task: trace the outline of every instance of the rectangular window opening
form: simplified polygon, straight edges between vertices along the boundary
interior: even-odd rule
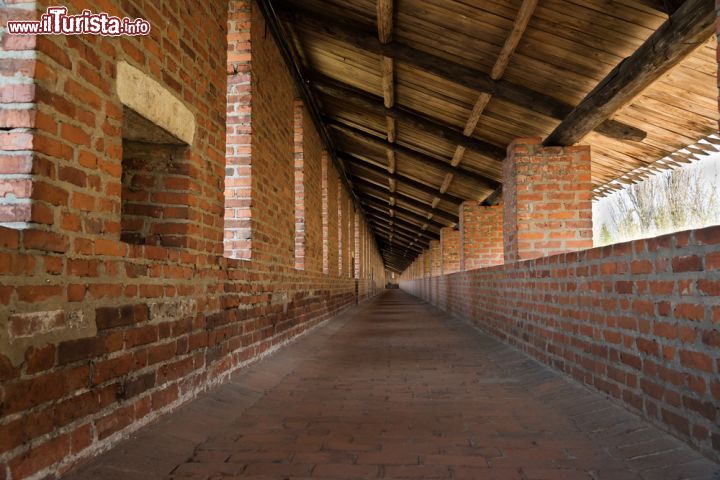
[[[190,175],[188,160],[189,145],[128,107],[124,107],[122,134],[121,219],[121,240],[130,244],[172,247],[187,247],[190,233],[190,204],[194,183]]]

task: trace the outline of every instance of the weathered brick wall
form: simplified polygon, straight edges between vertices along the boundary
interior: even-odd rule
[[[295,231],[294,203],[294,163],[287,160],[293,158],[293,102],[295,95],[290,72],[285,69],[279,70],[278,66],[284,63],[279,49],[273,41],[259,41],[269,36],[269,32],[259,8],[252,8],[252,81],[253,103],[252,110],[253,128],[252,141],[253,161],[254,165],[263,165],[262,169],[254,168],[252,176],[252,225],[253,258],[261,262],[272,264],[294,265],[294,236],[286,233]]]
[[[252,127],[251,112],[252,104],[251,81],[251,9],[250,2],[246,0],[233,0],[228,2],[227,104],[226,141],[224,251],[228,258],[250,259],[252,254],[252,225],[251,196],[252,152],[251,139]]]
[[[252,244],[262,254],[250,261],[224,258],[223,236],[226,165],[226,1],[191,2],[126,0],[81,3],[80,7],[115,15],[147,18],[154,26],[149,37],[50,36],[37,38],[37,60],[29,60],[25,89],[33,93],[35,125],[28,131],[21,120],[7,120],[10,134],[29,139],[17,156],[34,177],[30,222],[0,228],[0,477],[16,480],[32,475],[58,474],[226,378],[233,371],[355,303],[355,280],[294,269],[294,175],[292,136],[292,85],[268,33],[253,21],[253,46],[264,60],[256,62],[261,86],[253,99],[253,183],[263,183],[259,199],[284,209],[275,226],[259,222]],[[123,60],[145,73],[187,107],[197,123],[192,142],[180,162],[182,180],[171,189],[188,197],[186,208],[187,241],[182,248],[121,242],[124,109],[117,94],[116,68]],[[372,242],[367,261],[375,276],[359,280],[360,297],[376,293],[384,283],[384,269]],[[3,57],[2,73],[21,68]],[[13,43],[3,37],[5,48]]]
[[[449,274],[457,272],[460,270],[460,253],[461,249],[460,238],[460,232],[450,227],[441,229],[440,248],[441,256],[442,260],[441,269],[442,274]]]
[[[459,225],[461,249],[460,270],[463,271],[503,264],[504,260],[503,233],[503,205],[493,206],[484,206],[472,201],[462,203],[460,210],[460,216]]]
[[[295,256],[296,268],[314,271],[322,271],[322,241],[322,216],[316,213],[322,211],[322,187],[321,183],[323,146],[319,135],[312,122],[312,118],[301,100],[296,100],[294,115],[295,169],[295,213],[296,219],[295,242]]]
[[[562,147],[543,147],[541,138],[521,138],[513,142],[507,149],[507,159],[503,162],[504,240],[504,261],[511,262],[583,249],[592,247],[592,193],[590,148],[586,146]]]
[[[37,92],[32,80],[36,73],[37,63],[32,57],[35,46],[35,38],[31,36],[10,36],[6,34],[2,36],[3,67],[0,71],[0,129],[0,209],[0,224],[13,224],[20,227],[33,220],[37,222],[46,221],[51,214],[48,207],[38,205],[33,207],[31,200],[32,186],[31,176],[34,172],[32,158],[33,140],[32,127],[51,121],[44,113],[38,114],[36,108]],[[34,2],[28,2],[26,7],[12,4],[0,6],[0,15],[4,24],[9,20],[25,20],[34,18]]]
[[[442,262],[440,248],[440,242],[437,240],[430,241],[428,250],[430,253],[431,259],[430,276],[437,276],[441,275],[441,266]]]
[[[322,192],[323,210],[322,214],[323,224],[323,272],[334,275],[339,269],[339,236],[338,238],[339,210],[338,194],[339,188],[339,177],[329,155],[325,152],[322,157]]]
[[[485,331],[526,352],[541,361],[610,396],[625,406],[678,435],[705,452],[720,459],[720,426],[717,406],[720,400],[720,226],[705,229],[465,272],[430,280],[408,280],[404,274],[401,287],[473,323]]]

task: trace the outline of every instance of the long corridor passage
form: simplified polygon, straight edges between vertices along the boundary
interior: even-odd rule
[[[555,373],[488,336],[401,291],[390,291],[348,312],[287,347],[236,375],[233,379],[139,433],[69,476],[74,479],[229,478],[277,479],[300,478],[430,478],[532,480],[718,479],[720,467],[680,442],[601,397]]]

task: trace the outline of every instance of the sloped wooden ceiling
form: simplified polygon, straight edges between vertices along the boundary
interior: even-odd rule
[[[459,204],[464,200],[494,202],[500,195],[502,162],[506,146],[516,137],[560,138],[556,129],[566,132],[564,120],[625,59],[634,55],[681,5],[683,1],[623,0],[261,0],[277,12],[283,35],[313,96],[336,153],[365,212],[372,223],[390,270],[401,271],[446,226],[456,225]],[[611,190],[614,179],[673,154],[662,169],[688,161],[693,154],[675,152],[717,132],[717,91],[714,29],[702,30],[702,40],[671,69],[646,85],[608,118],[578,140],[593,147],[593,182],[599,195]]]

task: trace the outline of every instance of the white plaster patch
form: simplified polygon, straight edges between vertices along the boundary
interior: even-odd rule
[[[149,318],[151,323],[161,323],[161,322],[178,320],[184,318],[197,316],[197,301],[193,299],[182,299],[177,301],[149,304]]]
[[[195,118],[191,111],[166,88],[143,72],[124,61],[120,61],[117,65],[116,89],[121,102],[128,107],[189,145],[192,145],[195,131]]]
[[[79,310],[75,311],[68,312],[67,317],[67,327],[73,329],[81,329],[85,328],[89,326],[88,322],[83,311]]]
[[[19,314],[12,315],[9,319],[8,326],[8,332],[11,340],[30,337],[37,335],[49,333],[64,328],[66,325],[65,316],[62,310],[48,311]]]

